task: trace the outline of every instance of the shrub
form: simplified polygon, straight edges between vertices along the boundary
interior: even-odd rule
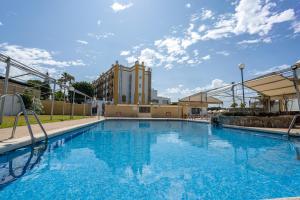
[[[232,108],[236,108],[237,107],[237,103],[233,102],[231,105]]]
[[[22,94],[21,95],[24,105],[26,109],[30,109],[32,106],[33,101],[32,100],[32,96],[30,94],[26,93]]]
[[[32,104],[30,109],[31,109],[37,113],[37,114],[41,114],[45,111],[43,110],[44,108],[40,100],[41,99],[34,99],[33,103]]]
[[[240,106],[241,108],[245,108],[246,106],[246,104],[245,103],[241,103]]]

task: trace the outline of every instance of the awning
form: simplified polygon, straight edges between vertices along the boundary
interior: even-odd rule
[[[199,102],[211,104],[220,104],[224,103],[220,100],[216,98],[211,96],[207,96],[207,93],[205,92],[200,92],[198,93],[197,93],[187,97],[185,97],[179,100],[179,101],[184,102]]]
[[[276,75],[271,75],[251,80],[244,82],[245,86],[257,92],[266,96],[273,97],[291,95],[295,95],[296,91],[294,85],[293,80],[292,80],[281,75],[275,74]]]

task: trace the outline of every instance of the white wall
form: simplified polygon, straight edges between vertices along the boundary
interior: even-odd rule
[[[4,111],[4,115],[8,116],[13,115],[17,115],[21,110],[21,105],[18,100],[17,97],[9,96],[5,97]]]

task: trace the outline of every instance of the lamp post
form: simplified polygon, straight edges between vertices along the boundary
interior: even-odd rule
[[[245,64],[241,63],[240,65],[239,63],[239,68],[241,71],[242,86],[243,101],[244,106],[245,105],[245,101],[244,90],[244,84],[243,71],[245,67]]]

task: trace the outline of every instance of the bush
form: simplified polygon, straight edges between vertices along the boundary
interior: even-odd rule
[[[41,99],[34,99],[33,103],[32,104],[30,109],[37,113],[37,114],[41,114],[45,111],[43,110],[44,108],[40,100]]]
[[[24,105],[26,109],[30,109],[32,106],[33,101],[32,100],[32,96],[30,94],[26,93],[22,94],[21,95]]]
[[[235,108],[236,108],[238,104],[234,102],[235,103],[232,103],[230,107]]]
[[[240,106],[241,108],[245,108],[246,106],[246,104],[245,103],[241,103]]]

